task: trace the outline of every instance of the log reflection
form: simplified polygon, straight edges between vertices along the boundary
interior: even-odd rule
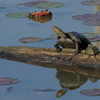
[[[86,80],[90,80],[92,83],[97,82],[98,79],[99,81],[100,78],[87,76],[73,72],[74,73],[65,71],[58,70],[57,74],[56,72],[56,77],[59,81],[59,83],[61,87],[61,89],[57,91],[56,96],[57,97],[61,97],[62,96],[69,91],[71,91],[79,88],[84,84],[88,81]]]

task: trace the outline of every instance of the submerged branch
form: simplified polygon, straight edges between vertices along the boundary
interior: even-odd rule
[[[21,62],[34,65],[46,67],[51,68],[72,72],[76,72],[82,74],[96,77],[100,77],[100,73],[99,69],[100,65],[100,60],[96,61],[94,57],[92,57],[88,59],[87,60],[87,55],[84,54],[84,51],[76,56],[75,58],[70,61],[66,61],[71,57],[72,57],[74,50],[72,49],[63,49],[63,51],[61,52],[55,52],[55,49],[51,48],[43,48],[27,47],[0,47],[0,58],[5,59]],[[98,53],[97,58],[100,59],[100,54],[99,55]]]

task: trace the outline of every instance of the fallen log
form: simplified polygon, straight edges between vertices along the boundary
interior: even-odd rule
[[[34,65],[50,68],[54,68],[54,69],[66,71],[71,72],[75,72],[86,75],[86,76],[99,77],[100,77],[100,60],[96,61],[94,57],[89,57],[91,58],[87,59],[87,55],[84,54],[84,51],[81,51],[83,52],[79,54],[70,61],[66,61],[71,57],[72,57],[74,50],[72,49],[63,49],[63,51],[61,52],[55,52],[55,49],[53,48],[43,48],[27,47],[16,47],[12,46],[10,47],[0,47],[0,58],[4,59],[8,59],[9,60],[21,62]],[[100,59],[100,54],[99,55],[98,53],[97,58]]]

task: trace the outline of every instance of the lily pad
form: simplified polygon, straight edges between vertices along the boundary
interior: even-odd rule
[[[82,33],[86,38],[90,39],[94,39],[98,37],[98,34],[96,33]]]
[[[89,1],[82,1],[81,3],[84,5],[100,5],[100,0],[93,0]]]
[[[48,2],[46,1],[31,1],[33,2],[29,2],[25,3],[25,6],[33,7],[37,5],[38,4]]]
[[[29,13],[30,12],[13,12],[15,13],[10,13],[6,15],[7,17],[12,18],[27,18]]]
[[[73,19],[78,20],[82,20],[95,19],[100,19],[100,16],[95,14],[82,14],[84,15],[80,15],[72,16]]]
[[[0,7],[0,9],[5,9],[7,7]]]
[[[24,37],[26,38],[22,38],[18,40],[23,43],[27,43],[38,42],[44,40],[42,38],[32,37]]]
[[[82,22],[86,25],[93,26],[100,26],[100,20],[94,19],[90,19],[92,20],[87,20],[84,22]]]
[[[86,90],[80,91],[81,94],[91,96],[96,96],[100,95],[100,89],[90,89]]]
[[[97,37],[92,39],[88,39],[92,42],[97,42],[95,41],[99,42],[100,40],[100,36]]]
[[[56,39],[57,39],[58,34],[57,36],[57,34],[54,34],[50,36],[51,38]]]
[[[3,77],[5,78],[0,78],[0,85],[4,85],[16,83],[20,81],[19,79],[10,78],[8,77]]]
[[[40,3],[49,2],[47,1],[32,1],[30,2],[23,3],[21,4],[16,4],[19,5],[24,5],[29,7],[33,7]]]
[[[86,37],[92,42],[100,41],[100,35],[96,33],[81,33]]]
[[[41,3],[36,5],[37,8],[43,9],[47,9],[60,7],[64,6],[64,3],[58,2],[44,2],[46,3]]]
[[[100,15],[100,11],[99,11],[95,13],[97,14],[95,15]]]

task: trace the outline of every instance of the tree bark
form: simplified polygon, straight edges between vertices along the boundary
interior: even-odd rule
[[[27,47],[17,47],[11,46],[13,47],[0,47],[0,58],[4,59],[8,59],[9,60],[21,62],[34,65],[50,68],[54,68],[54,69],[67,71],[71,72],[75,72],[89,76],[98,77],[100,77],[100,60],[96,61],[97,60],[93,57],[89,57],[91,58],[87,59],[88,57],[85,53],[84,55],[84,51],[83,51],[75,57],[70,61],[67,60],[71,57],[72,57],[74,50],[75,49],[68,49],[70,48],[65,49],[64,48],[62,52],[55,52],[55,49],[53,48],[43,48]],[[98,53],[97,58],[100,59],[100,54],[99,55]]]

